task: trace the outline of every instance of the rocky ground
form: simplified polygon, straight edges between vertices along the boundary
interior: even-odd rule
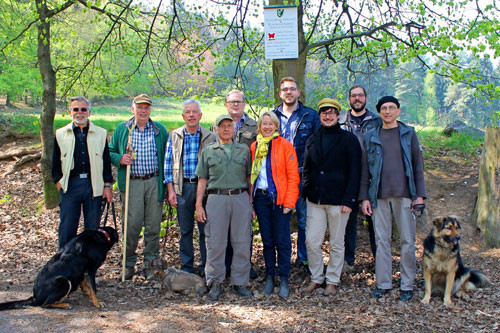
[[[38,307],[0,312],[0,332],[82,332],[95,331],[118,332],[156,332],[189,331],[223,332],[230,331],[275,331],[279,332],[354,331],[398,332],[405,331],[444,331],[491,332],[500,330],[500,249],[485,248],[480,241],[471,217],[477,191],[478,167],[481,152],[469,156],[452,154],[442,151],[439,155],[426,158],[427,204],[428,209],[425,220],[429,229],[433,217],[442,214],[453,214],[459,217],[462,226],[461,252],[466,265],[483,271],[493,282],[493,287],[476,291],[463,299],[454,299],[454,307],[446,308],[439,297],[433,297],[429,306],[421,304],[423,281],[421,265],[422,241],[426,235],[423,224],[417,224],[417,245],[418,273],[416,283],[416,297],[407,304],[398,303],[399,268],[399,253],[396,246],[393,256],[393,276],[395,291],[381,301],[369,298],[369,291],[374,288],[373,260],[370,254],[366,227],[359,224],[359,244],[354,272],[342,275],[342,285],[339,293],[331,297],[322,296],[321,290],[310,296],[302,295],[299,290],[305,277],[297,267],[292,268],[292,294],[288,300],[282,300],[276,294],[265,298],[257,292],[263,288],[263,261],[261,245],[255,237],[253,260],[261,278],[252,281],[250,286],[256,296],[250,300],[240,300],[226,284],[225,292],[217,303],[209,301],[206,296],[202,298],[178,295],[164,295],[156,282],[148,283],[140,276],[129,282],[118,282],[121,246],[115,246],[98,273],[98,297],[107,305],[102,309],[95,309],[79,289],[69,297],[73,310],[42,309]],[[40,167],[36,162],[26,164],[19,172],[5,176],[14,160],[0,160],[0,302],[29,298],[36,273],[56,251],[57,243],[58,209],[46,210],[42,208],[42,193]],[[179,265],[177,251],[178,230],[174,224],[169,230],[165,248],[165,258],[173,266]],[[2,153],[20,146],[12,142],[2,142]],[[25,139],[23,146],[35,143]]]

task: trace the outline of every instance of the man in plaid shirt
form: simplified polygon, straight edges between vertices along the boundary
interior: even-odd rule
[[[201,127],[199,123],[202,116],[200,103],[194,99],[189,99],[185,101],[182,115],[185,125],[171,132],[166,149],[164,171],[164,182],[167,186],[168,192],[168,200],[171,205],[177,208],[177,214],[181,234],[179,244],[180,258],[182,263],[181,270],[191,273],[195,272],[194,261],[193,236],[196,193],[198,179],[195,174],[196,167],[203,148],[214,142],[216,137],[214,133]],[[196,273],[203,275],[206,261],[206,253],[204,223],[198,223],[201,265],[197,267]]]
[[[139,235],[144,225],[144,274],[147,279],[153,278],[151,266],[152,261],[158,258],[159,252],[159,237],[163,205],[164,192],[163,175],[163,167],[166,143],[168,138],[168,133],[163,125],[150,119],[152,100],[147,94],[141,94],[134,98],[131,109],[134,117],[126,122],[119,124],[114,132],[109,145],[110,154],[112,163],[118,168],[118,186],[121,192],[122,203],[124,203],[127,164],[131,166],[131,173],[129,185],[129,200],[126,242],[125,279],[131,279],[135,273],[134,267],[137,259],[136,249],[138,244]],[[131,151],[127,149],[129,132],[131,136],[132,148],[135,152],[135,160]]]

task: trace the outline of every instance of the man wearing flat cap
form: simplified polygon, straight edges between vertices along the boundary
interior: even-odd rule
[[[310,294],[326,280],[327,286],[323,294],[329,296],[337,293],[340,285],[340,277],[344,261],[344,234],[349,215],[352,210],[357,203],[361,165],[361,149],[358,140],[355,135],[341,128],[338,122],[341,106],[337,101],[330,98],[324,98],[318,103],[319,116],[321,123],[320,129],[307,140],[305,149],[302,196],[306,199],[307,207],[306,240],[309,269],[311,273],[311,282],[302,291]],[[322,244],[327,226],[329,230],[330,254],[328,266],[325,275],[324,270]]]
[[[413,286],[416,274],[415,238],[416,230],[415,222],[411,216],[412,205],[423,204],[425,196],[425,187],[422,151],[414,128],[396,120],[401,112],[399,100],[392,96],[384,96],[378,102],[376,106],[382,120],[382,124],[364,134],[365,151],[363,158],[362,173],[359,198],[362,202],[362,210],[367,215],[372,215],[377,246],[375,267],[377,287],[371,293],[372,297],[379,298],[388,293],[392,287],[392,267],[391,244],[392,222],[393,217],[400,237],[401,251],[400,271],[401,269],[400,301],[407,302],[413,297]]]
[[[134,116],[129,120],[118,125],[112,136],[109,146],[112,163],[118,168],[118,186],[121,193],[122,203],[125,202],[126,166],[131,165],[129,188],[129,200],[126,242],[125,279],[131,279],[135,272],[135,266],[137,258],[136,250],[141,229],[144,225],[144,274],[147,279],[153,278],[151,266],[152,261],[158,258],[159,252],[159,237],[164,195],[163,170],[165,151],[168,135],[167,131],[163,125],[157,122],[153,122],[150,117],[152,100],[147,94],[140,94],[133,99],[131,110]],[[131,138],[132,147],[128,147],[129,134]]]
[[[247,298],[252,297],[252,292],[245,286],[249,283],[250,265],[250,242],[252,211],[249,194],[251,169],[251,160],[249,146],[233,141],[234,125],[232,118],[228,114],[217,117],[216,121],[218,141],[204,148],[200,158],[195,172],[198,178],[198,183],[196,201],[196,216],[199,222],[206,223],[205,228],[206,245],[207,249],[205,272],[207,284],[210,288],[209,299],[216,301],[222,293],[222,283],[225,279],[226,271],[224,260],[228,239],[228,235],[233,248],[233,254],[231,268],[231,282],[236,293],[242,297]],[[203,199],[206,190],[208,194],[206,205],[206,212],[203,206]]]

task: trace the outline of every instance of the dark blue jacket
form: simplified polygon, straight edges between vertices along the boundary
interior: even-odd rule
[[[296,151],[298,160],[299,170],[300,172],[302,170],[304,158],[305,148],[307,139],[313,134],[317,132],[321,125],[320,119],[317,112],[313,109],[303,105],[301,102],[298,102],[298,110],[293,112],[297,112],[298,119],[299,119],[295,127],[293,141],[292,143]],[[281,123],[281,116],[282,104],[276,109],[274,111]]]

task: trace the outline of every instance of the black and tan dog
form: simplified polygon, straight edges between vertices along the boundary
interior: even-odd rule
[[[444,294],[444,303],[447,307],[452,305],[451,296],[461,297],[465,292],[480,288],[485,287],[491,284],[490,280],[482,273],[476,270],[469,269],[463,265],[459,249],[459,241],[460,237],[458,232],[460,225],[456,218],[451,216],[438,217],[433,220],[433,228],[424,242],[424,251],[423,264],[425,283],[425,293],[421,303],[429,304],[432,292],[439,292]]]
[[[13,301],[0,304],[0,310],[17,309],[27,306],[36,306],[69,309],[73,308],[70,304],[63,302],[66,297],[80,286],[83,292],[87,294],[95,307],[102,307],[105,305],[97,300],[95,277],[97,270],[103,263],[109,250],[118,240],[118,235],[114,228],[108,227],[96,230],[86,230],[75,237],[69,242],[46,263],[36,277],[33,289],[33,296],[28,299],[19,301]]]

